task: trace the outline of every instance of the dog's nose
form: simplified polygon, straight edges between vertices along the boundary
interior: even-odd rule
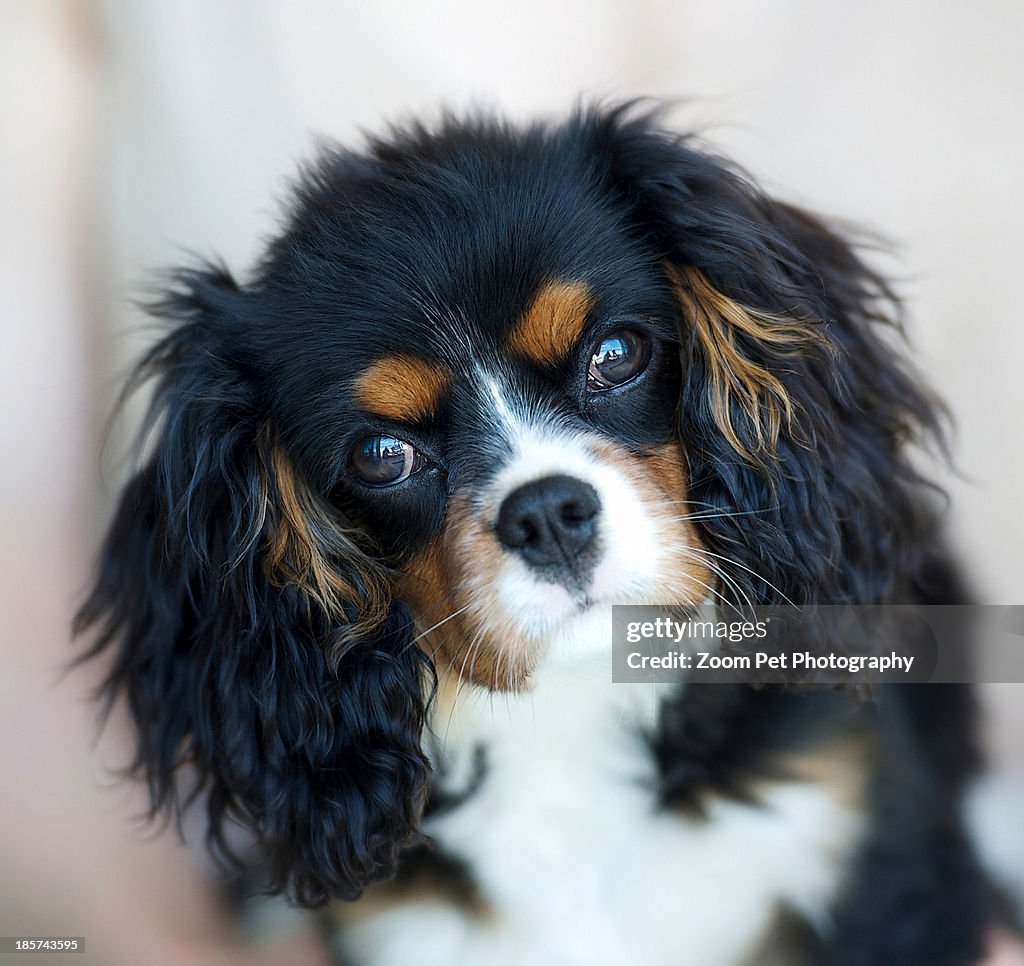
[[[535,480],[521,486],[508,495],[500,507],[496,527],[498,538],[504,546],[519,553],[527,563],[536,568],[573,568],[593,541],[597,530],[597,516],[600,510],[600,501],[594,488],[580,479],[565,475],[556,475]]]

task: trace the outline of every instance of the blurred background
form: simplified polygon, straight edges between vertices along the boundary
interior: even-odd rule
[[[957,416],[956,474],[940,471],[951,498],[950,529],[986,601],[1024,604],[1024,515],[1019,510],[1024,481],[1024,327],[1017,308],[1024,214],[1024,56],[1024,5],[1015,0],[822,3],[817,0],[531,0],[491,5],[463,0],[348,2],[324,0],[0,0],[0,654],[0,934],[86,936],[87,961],[101,963],[322,962],[309,921],[273,909],[246,935],[222,911],[200,848],[131,823],[143,800],[109,774],[124,753],[124,729],[117,719],[98,745],[85,694],[95,670],[57,680],[72,651],[66,628],[127,464],[134,410],[108,428],[107,417],[130,362],[149,339],[134,305],[154,269],[215,253],[242,277],[274,224],[290,177],[322,136],[354,144],[388,120],[436,116],[439,106],[495,105],[513,117],[560,116],[580,97],[654,96],[676,100],[675,124],[699,130],[779,196],[881,231],[896,247],[884,263],[906,299],[916,358]],[[993,863],[1024,895],[1024,685],[984,689],[992,772],[971,806]]]

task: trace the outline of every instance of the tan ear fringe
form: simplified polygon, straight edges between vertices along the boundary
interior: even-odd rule
[[[391,603],[390,591],[384,568],[356,546],[332,512],[304,483],[281,447],[265,437],[263,441],[267,544],[264,566],[268,580],[276,587],[296,586],[333,621],[339,626],[334,644],[343,647],[347,641],[380,625],[386,617]],[[358,573],[359,585],[345,574]],[[351,617],[353,606],[359,617],[354,622]]]
[[[784,353],[796,354],[810,343],[824,344],[824,337],[811,327],[795,323],[792,319],[776,316],[746,307],[728,298],[713,287],[699,269],[690,266],[680,269],[670,267],[685,314],[692,324],[709,372],[713,418],[733,449],[748,462],[760,462],[761,457],[774,455],[783,425],[791,426],[794,405],[783,383],[764,367],[747,358],[740,347],[740,336],[774,347]],[[734,399],[750,420],[757,442],[753,451],[742,442],[733,423],[732,404]]]

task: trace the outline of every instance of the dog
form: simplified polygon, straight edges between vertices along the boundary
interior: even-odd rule
[[[228,856],[236,825],[249,830],[270,889],[332,909],[344,961],[359,964],[741,964],[745,963],[964,964],[980,958],[992,898],[960,820],[960,796],[978,765],[967,686],[883,686],[875,694],[722,684],[633,687],[609,679],[612,604],[959,603],[969,599],[944,540],[933,488],[908,458],[908,446],[943,436],[943,410],[908,363],[896,297],[846,236],[815,215],[772,199],[692,137],[668,132],[658,112],[630,105],[580,107],[564,123],[518,127],[486,115],[395,128],[359,153],[330,147],[297,179],[287,220],[244,285],[216,262],[176,272],[151,311],[170,325],[137,372],[154,383],[150,445],[121,499],[77,627],[110,662],[106,702],[125,698],[139,733],[132,771],[148,780],[154,814],[205,796],[213,849]]]

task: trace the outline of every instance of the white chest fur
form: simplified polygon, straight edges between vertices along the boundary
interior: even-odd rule
[[[744,961],[763,938],[782,903],[819,922],[842,880],[846,856],[858,837],[862,818],[833,788],[806,780],[765,785],[758,806],[713,799],[704,818],[690,819],[656,808],[656,768],[640,734],[655,721],[659,694],[646,686],[610,685],[606,668],[586,680],[579,669],[552,677],[530,694],[510,697],[465,689],[454,706],[439,706],[433,726],[447,765],[447,779],[456,789],[470,782],[476,748],[485,748],[486,776],[464,803],[432,820],[426,828],[443,850],[466,862],[490,911],[480,916],[437,898],[420,894],[401,903],[357,902],[345,931],[357,962],[383,966],[448,964],[586,966],[633,964],[680,964],[723,966]]]

